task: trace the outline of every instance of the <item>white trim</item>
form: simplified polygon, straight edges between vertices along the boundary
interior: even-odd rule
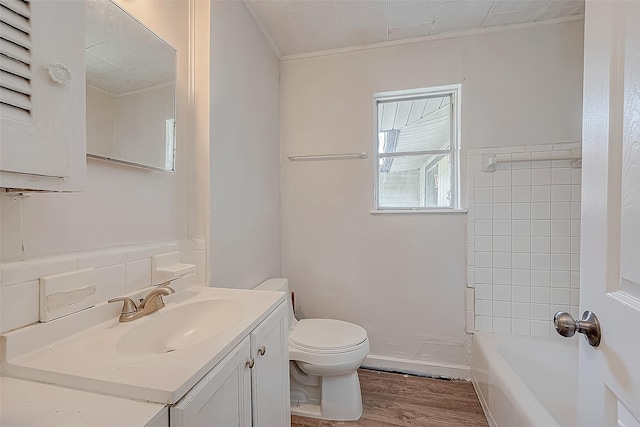
[[[450,214],[454,213],[461,214],[465,214],[468,212],[467,209],[458,209],[443,208],[439,209],[385,209],[373,209],[368,212],[375,215],[380,214]]]
[[[409,374],[414,374],[426,376],[442,377],[446,378],[470,380],[471,376],[471,371],[469,366],[463,365],[445,364],[427,361],[408,359],[375,355],[370,354],[365,360],[362,365],[363,368],[391,371],[396,371]]]
[[[431,98],[436,98],[450,95],[455,91],[460,91],[461,85],[459,84],[453,84],[449,85],[437,86],[432,87],[390,91],[373,93],[376,102],[383,101],[381,102],[392,101]]]
[[[460,151],[461,142],[460,138],[461,132],[461,101],[462,83],[448,85],[381,92],[373,93],[373,136],[375,157],[374,166],[374,193],[373,208],[369,213],[404,213],[408,211],[425,212],[439,212],[443,210],[450,212],[460,210],[461,202],[460,162],[461,150]],[[432,207],[423,207],[407,209],[397,208],[384,209],[379,207],[379,158],[384,157],[403,156],[408,155],[417,156],[426,153],[430,154],[437,153],[445,153],[451,157],[451,180],[452,198],[450,206]],[[450,96],[450,118],[452,122],[450,126],[450,147],[446,150],[434,150],[392,153],[379,153],[378,143],[379,104],[386,102],[443,97]]]
[[[313,52],[283,56],[279,56],[281,62],[285,62],[345,54],[367,50],[380,49],[397,46],[422,43],[431,41],[451,39],[463,37],[505,32],[571,22],[585,19],[583,14],[530,23],[506,25],[502,26],[456,31],[427,36],[391,41],[380,42],[364,45]],[[268,40],[272,37],[264,35]]]
[[[461,196],[462,190],[461,172],[462,156],[463,153],[461,149],[462,145],[462,111],[461,107],[462,103],[462,84],[458,84],[455,92],[452,97],[453,102],[452,111],[453,117],[455,121],[455,125],[452,129],[452,141],[455,137],[456,146],[453,150],[456,154],[457,162],[452,164],[452,172],[454,184],[456,189],[454,205],[459,208],[462,206],[462,200]]]

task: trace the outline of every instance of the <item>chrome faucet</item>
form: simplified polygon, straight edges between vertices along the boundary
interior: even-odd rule
[[[108,300],[108,303],[120,302],[121,300],[124,304],[119,319],[120,322],[129,322],[154,312],[165,306],[162,296],[166,296],[174,293],[176,291],[168,285],[167,287],[168,281],[167,283],[160,285],[152,290],[143,298],[137,307],[134,301],[127,297],[119,297]]]

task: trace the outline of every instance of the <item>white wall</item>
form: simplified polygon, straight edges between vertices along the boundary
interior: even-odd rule
[[[156,2],[124,2],[122,6],[177,49],[177,149],[175,174],[152,171],[91,159],[87,160],[87,183],[85,192],[62,194],[58,193],[0,194],[0,277],[0,332],[36,322],[39,317],[38,277],[89,267],[95,268],[98,294],[106,299],[152,284],[151,269],[151,256],[158,253],[180,250],[186,262],[199,261],[197,282],[204,283],[204,228],[190,223],[194,218],[188,212],[193,177],[201,173],[202,164],[194,165],[192,150],[195,146],[189,124],[192,119],[189,107],[189,3],[181,0]],[[202,205],[201,211],[206,213],[206,204]]]
[[[177,162],[175,174],[144,170],[91,159],[87,160],[87,188],[83,193],[61,194],[32,194],[24,196],[2,195],[0,219],[2,229],[1,260],[6,261],[136,243],[157,242],[182,239],[188,235],[188,207],[190,167],[190,145],[188,95],[188,1],[164,1],[151,4],[147,2],[124,2],[123,6],[146,25],[178,50],[177,103]]]
[[[176,127],[177,131],[176,173],[145,170],[88,158],[87,189],[84,193],[56,194],[0,195],[1,210],[0,217],[1,229],[0,260],[4,264],[19,260],[45,259],[67,253],[157,242],[183,241],[185,237],[208,238],[208,256],[198,242],[192,262],[206,263],[215,273],[207,272],[207,283],[223,286],[250,287],[269,277],[280,276],[279,118],[278,95],[279,62],[243,4],[235,1],[226,2],[182,1],[161,1],[152,6],[147,2],[124,2],[123,6],[177,49],[178,74]],[[13,290],[10,294],[4,293],[3,305],[11,304],[12,295],[25,295]],[[191,56],[189,50],[190,35],[194,44]]]
[[[201,263],[207,263],[214,272],[207,272],[207,282],[218,286],[251,287],[268,278],[280,275],[279,102],[278,94],[279,62],[242,2],[162,1],[151,6],[148,2],[124,2],[124,6],[178,50],[177,120],[177,153],[175,174],[150,171],[88,158],[88,187],[85,193],[57,194],[1,195],[2,307],[16,310],[3,310],[4,330],[25,325],[38,319],[38,274],[52,274],[87,266],[78,260],[88,258],[104,271],[113,292],[120,292],[130,285],[150,285],[150,255],[164,251],[182,249],[189,262],[198,263],[197,282],[206,281]],[[207,259],[201,237],[209,237]],[[188,48],[190,35],[194,44],[191,55]]]
[[[295,293],[300,316],[331,317],[355,322],[367,328],[371,342],[370,366],[396,367],[435,374],[465,375],[468,362],[465,327],[465,214],[372,215],[374,163],[372,156],[365,160],[283,163],[282,177],[283,271]],[[532,28],[283,62],[281,66],[281,155],[372,151],[374,147],[373,94],[377,92],[462,83],[462,149],[580,140],[582,68],[582,21]]]
[[[210,65],[211,69],[210,154],[210,184],[211,192],[209,226],[210,264],[211,268],[210,285],[222,287],[250,288],[268,278],[280,275],[280,216],[279,105],[278,89],[279,79],[279,61],[243,3],[236,1],[216,1],[211,3],[211,46]]]

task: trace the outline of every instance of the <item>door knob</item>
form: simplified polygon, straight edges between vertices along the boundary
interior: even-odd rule
[[[601,338],[601,331],[598,319],[595,314],[589,311],[584,311],[581,321],[576,321],[568,312],[557,312],[554,316],[554,325],[557,333],[565,337],[572,337],[576,332],[584,334],[587,341],[591,346],[596,347],[599,345]]]

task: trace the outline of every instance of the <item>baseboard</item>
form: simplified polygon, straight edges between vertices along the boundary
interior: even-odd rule
[[[385,356],[369,355],[362,364],[363,368],[386,371],[397,372],[430,377],[438,377],[450,379],[458,379],[471,380],[470,366],[437,363],[426,361],[397,358]]]

